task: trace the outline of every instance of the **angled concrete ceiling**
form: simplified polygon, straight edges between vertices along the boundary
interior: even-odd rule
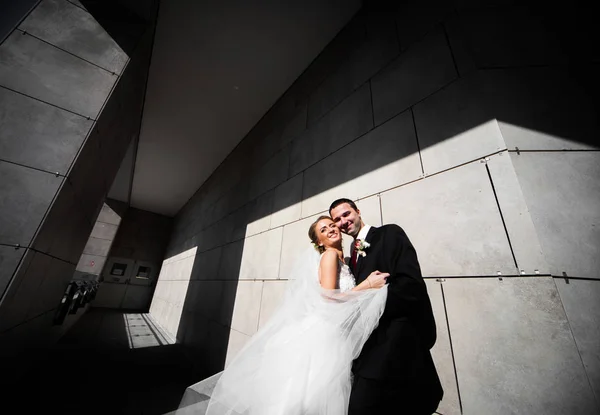
[[[186,0],[161,1],[140,137],[137,151],[130,202],[133,207],[171,216],[176,214],[179,210],[238,143],[360,8],[361,0],[313,0],[309,1],[271,0],[190,1]]]

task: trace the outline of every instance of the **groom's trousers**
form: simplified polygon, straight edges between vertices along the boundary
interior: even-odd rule
[[[350,399],[348,415],[430,415],[434,413],[439,405],[439,401],[433,402],[424,391],[415,391],[389,381],[374,380],[355,375]]]

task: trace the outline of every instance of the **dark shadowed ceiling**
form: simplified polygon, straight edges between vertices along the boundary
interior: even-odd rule
[[[171,216],[176,213],[247,133],[360,8],[360,0],[301,1],[279,0],[246,1],[242,0],[210,1],[167,0],[161,2],[140,138],[136,156],[133,151],[129,155],[130,164],[135,162],[131,201],[133,207]]]

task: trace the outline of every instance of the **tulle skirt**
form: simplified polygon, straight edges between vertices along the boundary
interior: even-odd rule
[[[346,415],[351,387],[351,377],[352,351],[347,338],[340,332],[339,328],[314,314],[280,329],[264,342],[264,348],[257,361],[247,362],[245,354],[253,354],[252,345],[243,350],[221,377],[208,408],[207,414],[290,415]]]
[[[380,289],[349,292],[321,289],[318,279],[319,254],[312,250],[299,258],[290,276],[291,280],[281,305],[271,318],[254,336],[225,370],[212,393],[206,415],[346,415],[351,387],[351,364],[376,326],[383,312],[387,296],[387,286]]]

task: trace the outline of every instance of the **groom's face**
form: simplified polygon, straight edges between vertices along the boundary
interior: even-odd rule
[[[332,209],[330,213],[333,220],[343,233],[347,234],[353,237],[356,237],[361,229],[362,223],[359,210],[355,210],[347,203],[343,203]]]

